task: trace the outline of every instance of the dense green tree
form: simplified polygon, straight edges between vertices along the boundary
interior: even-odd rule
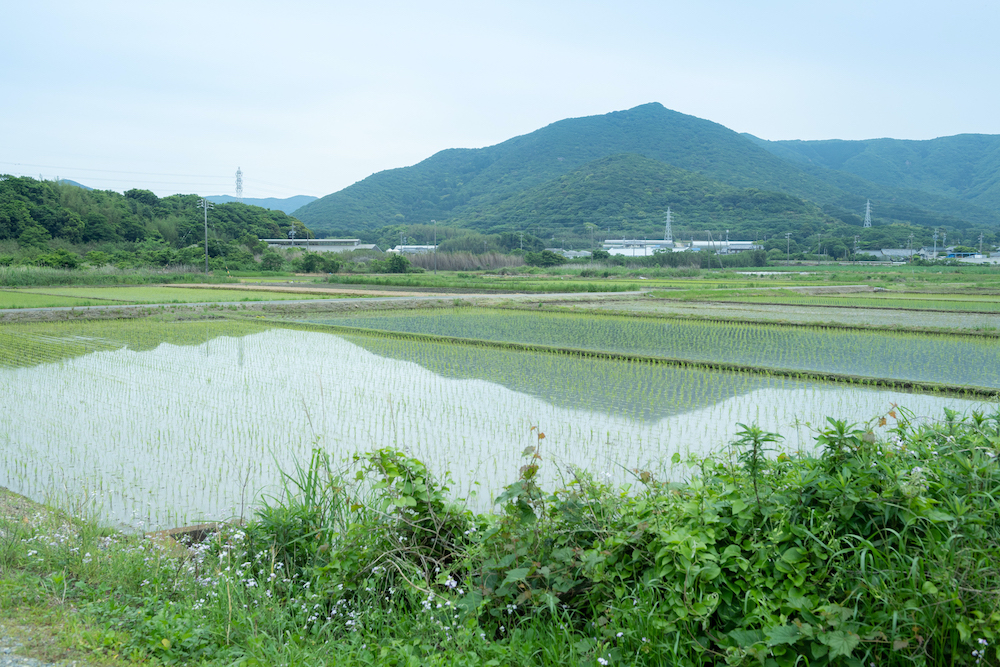
[[[330,253],[322,253],[306,252],[301,256],[293,261],[293,265],[297,271],[304,273],[336,273],[340,267],[340,263],[338,259]]]
[[[34,260],[34,264],[38,266],[46,266],[54,268],[76,269],[80,264],[80,260],[78,256],[62,248],[60,248],[51,252],[40,255]]]
[[[386,271],[389,273],[406,273],[410,270],[411,266],[409,259],[400,253],[395,253],[386,258]]]
[[[84,257],[86,262],[95,267],[100,267],[110,263],[111,259],[110,255],[101,251],[89,251]]]
[[[34,224],[24,229],[18,238],[18,244],[24,247],[38,248],[42,249],[46,247],[51,237],[47,230],[40,225]]]
[[[29,212],[27,205],[21,201],[0,201],[0,239],[7,239],[16,238],[28,227],[34,224]]]
[[[107,241],[114,240],[117,236],[114,229],[109,223],[107,218],[101,213],[95,211],[88,213],[84,219],[84,226],[83,239],[86,241]]]
[[[543,250],[539,252],[531,252],[525,253],[524,258],[526,263],[533,266],[546,267],[556,266],[568,262],[564,256],[549,250]]]
[[[159,197],[149,190],[139,189],[132,189],[125,192],[124,195],[126,199],[134,200],[150,207],[156,207],[159,203]]]
[[[271,248],[267,248],[262,255],[260,265],[261,269],[267,271],[280,271],[284,269],[285,261],[281,255]]]

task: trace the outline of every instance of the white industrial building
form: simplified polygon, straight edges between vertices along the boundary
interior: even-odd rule
[[[425,254],[435,251],[437,247],[436,245],[398,245],[386,251],[388,253],[411,254]]]
[[[375,244],[362,244],[359,239],[259,239],[272,248],[298,248],[313,252],[343,252],[357,250],[369,250],[381,252],[380,248]]]
[[[762,248],[756,242],[724,240],[716,241],[693,241],[687,242],[677,241],[639,239],[623,239],[607,239],[603,244],[603,249],[612,255],[629,256],[650,256],[659,251],[672,252],[708,250],[721,254],[729,254]]]

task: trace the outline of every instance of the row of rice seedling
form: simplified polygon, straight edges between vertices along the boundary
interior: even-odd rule
[[[827,326],[882,328],[900,330],[975,331],[983,335],[996,334],[1000,329],[1000,317],[994,314],[968,312],[858,308],[827,306],[796,306],[764,303],[760,304],[669,300],[656,298],[641,298],[622,300],[607,300],[542,307],[547,310],[580,312],[586,310],[632,316],[693,317],[703,319],[809,324]]]
[[[1000,389],[1000,368],[995,362],[1000,356],[1000,341],[990,338],[869,331],[742,322],[709,322],[675,319],[638,318],[584,314],[460,308],[446,313],[439,311],[379,311],[338,313],[309,318],[309,322],[377,330],[576,349],[644,355],[683,360],[741,365],[752,367],[858,376],[867,378],[971,386]]]
[[[664,476],[679,475],[662,464],[674,454],[704,453],[731,440],[740,421],[784,433],[794,449],[828,413],[863,421],[901,402],[921,414],[939,414],[943,405],[962,411],[979,403],[950,397],[910,394],[669,366],[397,340],[258,327],[238,322],[157,323],[141,322],[52,324],[21,328],[19,337],[4,338],[2,348],[32,349],[33,363],[0,366],[0,394],[8,398],[0,417],[0,483],[33,497],[79,504],[84,497],[96,512],[122,523],[167,526],[245,514],[256,497],[279,489],[279,469],[292,470],[318,445],[341,457],[378,447],[404,448],[434,469],[454,471],[456,494],[475,497],[473,504],[487,509],[501,482],[516,477],[522,447],[538,442],[534,426],[546,434],[542,449],[548,476],[566,475],[570,466],[586,467],[611,481],[627,481],[633,468],[654,469]],[[93,350],[81,353],[80,341],[96,341]]]
[[[848,295],[799,295],[784,293],[744,295],[739,297],[726,295],[715,298],[707,295],[704,300],[723,302],[813,306],[832,306],[858,308],[877,308],[988,313],[1000,313],[1000,303],[994,299],[969,297],[965,295],[945,295],[882,293],[863,293]]]
[[[0,310],[5,309],[80,306],[97,305],[96,301],[65,296],[51,296],[42,294],[26,293],[20,290],[6,289],[8,290],[0,290]]]

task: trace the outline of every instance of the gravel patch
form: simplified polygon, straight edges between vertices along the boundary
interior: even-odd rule
[[[24,647],[16,638],[8,634],[7,628],[0,624],[0,667],[49,667],[54,663],[47,663],[31,658],[15,654]]]

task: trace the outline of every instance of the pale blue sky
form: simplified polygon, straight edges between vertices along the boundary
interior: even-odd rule
[[[326,195],[381,170],[412,165],[444,148],[489,146],[564,118],[601,114],[651,102],[768,139],[891,138],[925,139],[962,133],[999,134],[1000,5],[987,1],[959,0],[951,3],[889,0],[823,2],[707,0],[530,1],[320,2],[145,2],[37,0],[3,4],[0,46],[0,173],[67,178],[102,189],[146,188],[158,193],[234,194],[236,167],[243,167],[245,197]]]

